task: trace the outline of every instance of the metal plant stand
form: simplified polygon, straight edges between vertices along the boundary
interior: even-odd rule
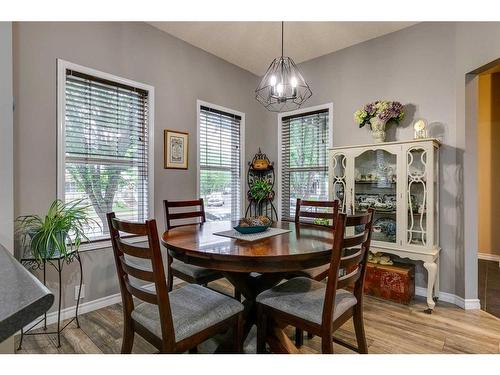
[[[59,284],[58,289],[58,304],[57,327],[57,331],[53,331],[47,332],[47,313],[45,313],[41,319],[35,322],[32,326],[25,330],[21,328],[21,336],[18,348],[19,351],[22,347],[23,337],[26,335],[53,334],[57,334],[57,348],[61,347],[60,338],[61,333],[71,322],[76,321],[77,328],[80,328],[78,317],[78,312],[80,300],[81,290],[83,279],[83,273],[81,260],[78,251],[74,251],[65,256],[57,254],[50,258],[40,260],[33,257],[29,257],[21,259],[21,263],[27,268],[33,270],[42,270],[43,274],[43,284],[46,285],[46,267],[48,263],[57,271]],[[80,273],[80,280],[75,316],[72,318],[61,328],[61,306],[62,284],[62,273],[65,262],[67,264],[72,263],[75,259],[78,261]],[[43,321],[43,332],[30,332]]]
[[[249,203],[245,213],[245,217],[259,216],[262,215],[267,216],[272,220],[278,220],[278,215],[273,202],[275,195],[274,189],[275,181],[275,175],[273,162],[270,162],[266,154],[261,152],[260,147],[259,150],[255,155],[252,161],[248,163],[247,182],[249,190],[257,180],[265,181],[270,185],[272,190],[268,196],[258,202],[253,198],[248,190],[247,196]],[[264,162],[264,167],[260,168],[256,168],[256,162]]]

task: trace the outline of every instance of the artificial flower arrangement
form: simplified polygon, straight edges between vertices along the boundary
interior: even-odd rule
[[[354,119],[360,128],[369,123],[371,130],[371,119],[376,118],[386,124],[389,122],[393,122],[397,125],[403,120],[405,115],[403,106],[400,102],[394,101],[376,101],[365,105],[365,106],[354,113]]]

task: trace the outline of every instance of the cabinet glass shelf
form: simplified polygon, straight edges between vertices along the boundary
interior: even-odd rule
[[[395,216],[397,207],[397,184],[396,180],[397,162],[397,156],[383,149],[364,151],[354,158],[355,179],[354,190],[354,207],[355,213],[365,212],[369,208],[374,208],[374,218],[372,240],[396,243],[397,223]]]

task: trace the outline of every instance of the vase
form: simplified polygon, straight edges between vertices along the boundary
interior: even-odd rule
[[[371,118],[370,120],[372,135],[376,143],[381,143],[385,141],[386,132],[385,131],[386,125],[386,121],[382,120],[376,116],[376,117]]]
[[[57,244],[62,244],[68,239],[68,235],[67,231],[54,231],[54,237],[50,238],[45,247],[41,249],[34,248],[30,246],[25,248],[24,256],[29,257],[33,257],[40,260],[47,259],[61,256],[65,258],[66,254],[61,254]],[[35,236],[40,235],[40,232],[33,230],[31,230],[27,233],[32,241]]]

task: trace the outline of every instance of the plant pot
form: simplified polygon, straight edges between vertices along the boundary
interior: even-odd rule
[[[43,259],[48,259],[54,257],[59,257],[59,249],[53,241],[49,241],[49,246],[44,249],[44,253],[36,251],[30,246],[29,250],[34,258]],[[55,237],[56,237],[58,244],[66,240],[69,233],[61,231],[56,233]],[[32,240],[37,232],[31,230],[28,234]],[[64,257],[67,254],[63,254]]]
[[[376,143],[381,143],[385,142],[386,133],[385,128],[386,130],[386,121],[384,121],[377,117],[374,117],[370,119],[370,120],[372,135]]]

